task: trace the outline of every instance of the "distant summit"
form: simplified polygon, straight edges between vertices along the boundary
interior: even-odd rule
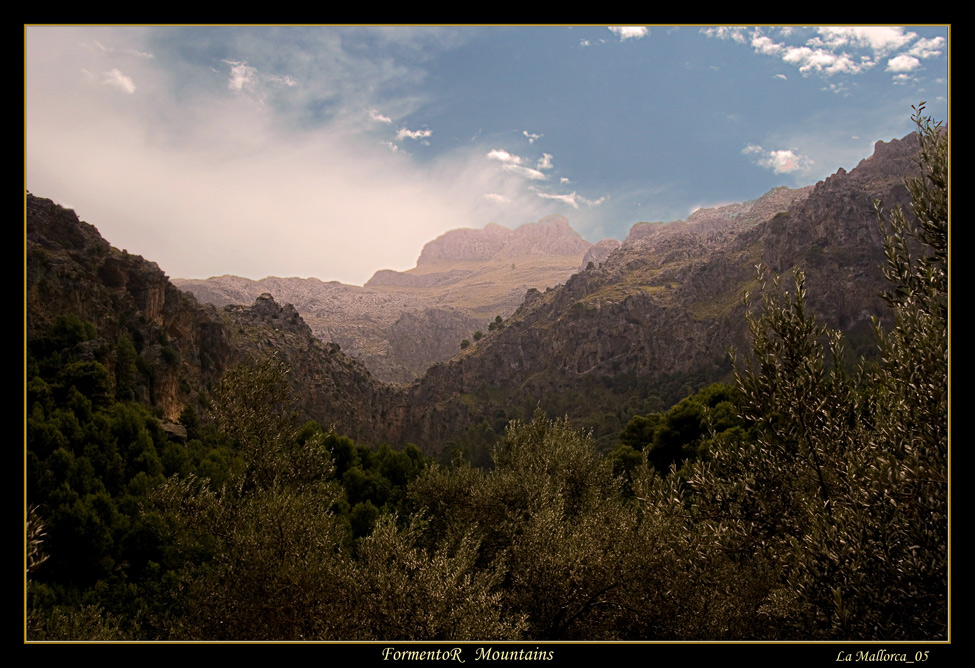
[[[583,255],[592,244],[584,239],[570,227],[567,219],[560,215],[549,215],[537,222],[523,225],[514,230],[492,223],[481,229],[463,229],[451,230],[425,245],[417,262],[417,266],[443,261],[485,261],[497,258],[516,257],[526,255]]]
[[[530,289],[543,290],[557,286],[579,270],[583,257],[593,246],[572,229],[564,216],[550,215],[537,222],[523,225],[514,230],[492,223],[481,229],[455,229],[426,244],[415,268],[406,271],[378,270],[363,287],[307,279],[270,277],[257,281],[231,276],[197,280],[174,279],[175,285],[194,294],[199,300],[223,307],[229,304],[252,304],[267,292],[280,304],[293,304],[318,339],[339,344],[342,350],[367,365],[379,380],[396,383],[410,383],[436,363],[447,361],[461,350],[460,343],[488,330],[497,317],[507,318],[519,307]]]

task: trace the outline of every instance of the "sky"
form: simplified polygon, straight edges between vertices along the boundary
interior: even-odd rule
[[[874,144],[911,133],[911,107],[925,101],[928,115],[949,124],[948,27],[462,26],[25,26],[25,189],[73,209],[113,245],[153,261],[172,278],[298,276],[361,285],[377,270],[413,268],[424,244],[453,228],[480,228],[491,222],[511,228],[559,213],[588,241],[624,237],[634,223],[684,219],[696,209],[755,199],[774,187],[810,185],[871,155]]]

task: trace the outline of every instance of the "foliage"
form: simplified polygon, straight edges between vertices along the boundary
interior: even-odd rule
[[[684,462],[705,456],[708,443],[714,438],[730,438],[734,432],[744,426],[737,409],[738,396],[737,389],[729,385],[714,383],[675,404],[667,412],[633,416],[620,433],[618,446],[609,456],[617,473],[623,474],[629,480],[645,455],[647,460],[659,474],[666,475],[673,469],[680,469]]]
[[[521,631],[520,619],[504,619],[500,604],[502,572],[493,568],[476,568],[479,543],[470,533],[441,541],[437,547],[424,547],[422,522],[414,518],[403,530],[398,528],[394,517],[387,515],[382,518],[371,535],[359,544],[357,556],[346,582],[346,591],[340,610],[346,626],[341,637],[346,639],[433,640],[466,640],[517,639]]]
[[[803,273],[797,270],[792,295],[784,294],[778,278],[764,284],[762,313],[749,321],[754,341],[751,360],[738,366],[737,379],[752,437],[712,444],[712,460],[694,465],[686,498],[696,524],[729,554],[748,554],[771,568],[770,588],[757,617],[770,637],[891,639],[946,638],[947,622],[947,231],[946,136],[922,114],[923,105],[915,114],[921,142],[922,177],[909,183],[918,226],[899,210],[886,218],[887,275],[894,285],[888,296],[896,321],[891,332],[878,331],[882,360],[851,378],[843,372],[841,335],[820,325],[806,312]],[[752,562],[741,565],[743,577],[751,573]]]
[[[317,638],[327,632],[325,610],[318,609],[335,579],[333,555],[345,534],[329,510],[341,495],[331,478],[333,466],[321,438],[297,439],[300,430],[287,382],[287,368],[273,358],[260,365],[241,365],[227,373],[213,393],[213,419],[233,445],[239,458],[222,487],[213,489],[195,476],[171,478],[150,493],[154,508],[163,516],[169,537],[188,556],[200,545],[208,546],[203,560],[186,564],[177,582],[181,614],[162,621],[168,633],[179,638],[234,639],[290,639]]]
[[[378,623],[381,603],[367,598],[380,592],[358,591],[372,575],[369,556],[385,549],[365,546],[387,544],[375,537],[378,531],[406,551],[414,536],[408,529],[401,535],[381,521],[380,509],[400,508],[405,486],[425,464],[419,449],[412,445],[399,452],[385,445],[375,451],[332,432],[325,432],[314,422],[299,423],[287,380],[288,368],[272,358],[259,365],[241,365],[227,373],[213,393],[212,416],[238,456],[223,485],[216,488],[195,476],[173,477],[151,492],[152,505],[164,519],[168,537],[189,560],[173,583],[173,601],[181,611],[159,622],[171,637],[198,639],[337,639],[386,637]],[[418,591],[417,574],[402,579]],[[337,479],[333,455],[342,474]],[[361,617],[366,608],[374,613]],[[389,569],[380,575],[393,577]],[[406,611],[397,605],[396,615]]]

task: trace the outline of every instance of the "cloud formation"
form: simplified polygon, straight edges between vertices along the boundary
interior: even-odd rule
[[[584,205],[590,207],[598,206],[604,203],[607,199],[605,196],[594,200],[583,197],[579,195],[574,191],[568,194],[560,194],[546,193],[533,188],[539,197],[545,199],[558,201],[568,205],[575,209],[580,209],[580,205]]]
[[[495,160],[502,163],[502,168],[507,171],[532,180],[544,180],[548,177],[539,169],[528,167],[522,164],[525,161],[521,157],[510,153],[502,149],[493,149],[485,156],[490,160]]]
[[[407,128],[401,128],[397,131],[396,136],[397,140],[407,139],[418,140],[428,139],[432,135],[432,130],[427,129],[419,130],[410,130]]]
[[[760,146],[752,144],[747,146],[742,150],[742,154],[752,156],[757,164],[776,173],[787,174],[808,170],[815,162],[810,158],[796,153],[795,149],[787,149],[767,150]]]
[[[898,76],[920,66],[920,59],[938,56],[945,45],[943,38],[922,38],[902,27],[822,27],[804,31],[792,28],[778,29],[731,27],[704,28],[701,32],[710,37],[750,45],[756,53],[780,59],[783,63],[797,68],[805,76],[813,74],[828,77],[839,75],[859,75],[874,68],[886,57],[899,51],[904,52],[889,58],[886,70]],[[844,86],[834,90],[845,90]]]
[[[930,29],[847,30],[726,28],[661,31],[650,40],[644,27],[531,28],[335,27],[80,27],[28,27],[25,32],[25,178],[31,191],[74,207],[114,244],[156,261],[169,275],[192,278],[228,273],[255,278],[286,274],[362,283],[378,268],[409,269],[425,243],[449,229],[495,223],[512,227],[563,211],[579,233],[624,235],[639,220],[673,220],[702,198],[743,201],[789,179],[818,178],[865,155],[876,140],[904,135],[905,108],[892,109],[891,83],[915,83],[946,98],[946,40]],[[730,69],[662,61],[646,67],[650,51],[714,53],[700,42],[721,38],[741,56],[735,66],[762,74],[751,90],[713,94]],[[842,98],[821,94],[802,77],[820,78],[822,89],[845,93]],[[762,169],[741,169],[741,147],[752,141],[746,156]],[[676,119],[662,99],[678,100],[682,112]],[[720,118],[726,132],[701,132]],[[801,86],[807,95],[799,106],[791,93]],[[702,175],[701,155],[716,158]],[[767,101],[760,114],[752,113],[757,97]],[[580,49],[583,43],[619,48]]]
[[[619,26],[608,28],[617,35],[622,42],[629,39],[640,39],[647,36],[649,32],[648,28],[644,26]]]
[[[135,93],[136,89],[134,82],[132,78],[124,74],[118,68],[114,68],[103,75],[103,82],[108,85],[119,89],[127,93],[131,94]]]

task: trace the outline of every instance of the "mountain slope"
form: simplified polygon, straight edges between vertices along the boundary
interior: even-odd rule
[[[386,391],[361,364],[343,355],[336,346],[325,344],[315,338],[293,308],[277,305],[269,295],[259,297],[252,306],[220,309],[203,304],[174,286],[156,264],[112,247],[93,226],[79,220],[74,212],[27,193],[25,202],[26,224],[26,329],[28,348],[45,340],[65,318],[76,318],[93,324],[98,338],[87,342],[83,356],[104,366],[116,383],[113,392],[120,393],[118,365],[126,340],[134,347],[136,378],[124,388],[131,399],[155,407],[165,419],[176,420],[186,405],[199,407],[207,389],[232,365],[245,361],[258,362],[273,354],[290,365],[293,387],[307,416],[356,438],[379,441],[382,409]]]

